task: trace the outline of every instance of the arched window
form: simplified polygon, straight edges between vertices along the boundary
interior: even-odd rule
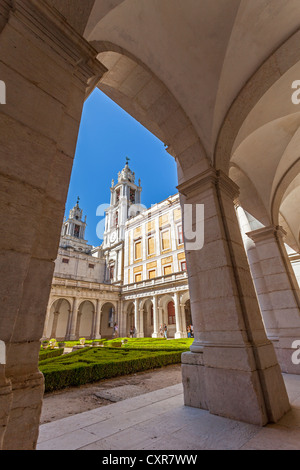
[[[175,314],[175,306],[173,301],[169,301],[167,309],[168,309],[168,323],[169,325],[174,324],[176,323]]]

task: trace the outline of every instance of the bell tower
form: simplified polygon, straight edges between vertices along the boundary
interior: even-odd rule
[[[84,238],[87,224],[86,221],[86,215],[83,221],[83,212],[79,205],[79,196],[76,204],[69,212],[69,218],[63,222],[60,244],[61,248],[71,248],[76,251],[80,251],[86,253],[90,253],[91,247]]]
[[[124,169],[118,173],[118,180],[117,184],[113,179],[110,190],[111,194],[110,206],[106,212],[106,219],[104,236],[103,249],[114,245],[125,239],[125,224],[128,219],[138,214],[141,210],[141,193],[142,189],[140,183],[140,179],[138,187],[135,183],[135,174],[129,167],[129,160],[127,157]]]
[[[141,203],[141,189],[140,179],[137,186],[135,183],[135,173],[129,167],[129,158],[126,158],[126,163],[124,168],[118,174],[118,180],[116,184],[113,179],[110,190],[111,194],[110,207],[106,210],[105,225],[102,248],[106,259],[106,282],[115,283],[117,284],[122,283],[123,276],[122,269],[124,251],[125,231],[127,220],[135,216],[143,210]]]

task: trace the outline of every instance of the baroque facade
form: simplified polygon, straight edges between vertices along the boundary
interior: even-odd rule
[[[118,176],[117,184],[112,180],[110,207],[106,210],[103,243],[98,247],[89,246],[85,239],[86,217],[83,221],[83,214],[78,201],[63,224],[58,255],[56,261],[43,338],[67,339],[72,340],[84,337],[91,339],[108,338],[112,337],[114,323],[118,324],[120,336],[129,336],[133,330],[136,337],[159,337],[161,333],[161,325],[167,325],[168,337],[178,338],[187,337],[187,327],[192,324],[190,309],[180,203],[178,194],[170,197],[147,210],[141,203],[142,184],[135,185],[135,174],[129,169],[128,162]]]

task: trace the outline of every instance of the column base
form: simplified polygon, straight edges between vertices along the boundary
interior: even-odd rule
[[[38,372],[29,376],[19,377],[17,383],[14,378],[12,382],[12,403],[8,423],[3,441],[3,450],[35,450],[38,438],[40,417],[42,408],[42,403],[44,391],[44,379],[42,373]]]
[[[206,393],[205,382],[205,369],[203,359],[203,354],[199,353],[186,352],[182,354],[181,359],[182,365],[181,365],[183,385],[184,395],[184,405],[208,410],[208,402]]]
[[[204,360],[206,352],[204,347],[204,352],[200,353],[188,352],[182,354],[182,373],[185,405],[207,410],[213,414],[248,423],[263,426],[270,422],[277,422],[284,414],[290,410],[290,406],[279,366],[270,364],[261,370],[248,368],[244,370],[233,364],[231,368],[222,368],[221,359],[219,364],[206,366]],[[222,357],[224,353],[221,349],[214,348],[213,354],[218,354]],[[246,357],[243,351],[237,349],[236,354]],[[245,350],[247,355],[249,351]]]
[[[4,381],[6,382],[0,385],[0,449],[4,448],[3,447],[3,444],[5,433],[7,426],[11,407],[12,403],[12,389],[11,385],[8,381]]]
[[[95,340],[102,339],[102,336],[98,334],[99,335],[95,335],[93,339]]]

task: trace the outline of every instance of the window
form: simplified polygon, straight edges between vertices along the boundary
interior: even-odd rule
[[[179,245],[184,243],[183,234],[182,226],[181,224],[177,226],[178,242]]]
[[[80,231],[80,227],[79,225],[75,225],[74,230],[74,237],[79,238]]]
[[[143,242],[139,241],[135,243],[135,260],[138,260],[142,258],[142,243]]]
[[[130,202],[133,204],[135,204],[135,190],[131,188],[130,189]]]
[[[114,268],[115,268],[114,264],[113,264],[109,266],[109,280],[113,280],[114,278]]]
[[[62,263],[68,264],[69,263],[69,259],[63,258],[62,261]]]
[[[143,274],[139,273],[135,275],[135,282],[141,282],[142,280],[142,275]]]
[[[181,271],[186,271],[187,269],[186,261],[182,261],[181,264]]]
[[[120,190],[119,188],[116,192],[116,203],[118,203],[120,199]]]
[[[149,270],[148,273],[148,278],[150,279],[154,279],[156,276],[156,271],[155,269],[153,270]]]
[[[167,275],[172,274],[172,266],[170,265],[168,266],[164,266],[164,275]]]
[[[161,232],[162,248],[163,252],[165,250],[170,249],[170,231],[168,230]]]
[[[168,323],[169,325],[176,324],[175,311],[175,306],[173,301],[169,302],[167,307],[168,313]]]
[[[92,269],[94,269],[95,264],[94,266],[94,264],[89,264],[88,267]]]
[[[155,241],[154,237],[149,237],[147,241],[148,242],[147,244],[148,254],[149,256],[155,254]]]
[[[115,217],[115,226],[118,226],[119,218],[118,210],[117,212],[116,210]]]

